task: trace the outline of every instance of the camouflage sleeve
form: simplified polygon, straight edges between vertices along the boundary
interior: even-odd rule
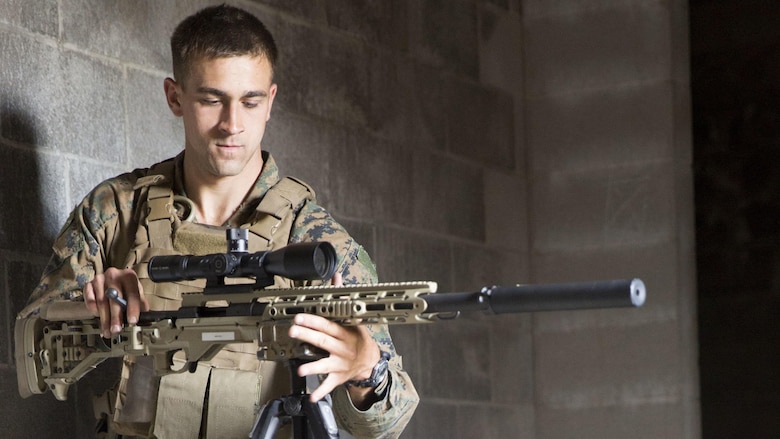
[[[361,411],[354,406],[345,387],[341,386],[332,392],[334,411],[339,426],[358,438],[394,438],[400,436],[412,416],[419,401],[419,397],[409,376],[403,369],[401,357],[397,354],[387,325],[368,325],[367,327],[382,350],[391,354],[390,367],[390,386],[384,399],[375,403],[367,411]],[[339,269],[343,273],[344,284],[365,283],[377,283],[377,276],[375,266],[368,254],[325,210],[313,203],[308,203],[301,211],[294,225],[291,242],[312,241],[329,241],[334,245],[339,256]]]
[[[377,275],[375,267],[367,253],[327,211],[313,202],[307,202],[298,214],[292,228],[290,239],[290,243],[324,241],[329,242],[335,247],[338,258],[337,269],[342,275],[345,284],[377,283]]]
[[[37,312],[41,305],[53,300],[60,299],[71,300],[80,299],[84,286],[94,278],[95,274],[103,271],[106,264],[106,247],[111,245],[113,231],[116,229],[117,209],[117,196],[116,187],[108,182],[104,182],[87,195],[82,202],[73,209],[54,242],[52,255],[37,286],[32,293],[25,308],[19,313],[19,317],[25,317]]]

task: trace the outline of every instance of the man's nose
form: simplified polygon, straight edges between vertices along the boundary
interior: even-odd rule
[[[223,112],[220,123],[220,129],[227,134],[232,135],[241,133],[244,129],[241,119],[238,105],[230,104],[225,106]]]

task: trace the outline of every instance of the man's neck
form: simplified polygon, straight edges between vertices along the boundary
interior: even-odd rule
[[[188,171],[185,158],[184,173],[184,184],[187,197],[195,203],[195,213],[198,223],[217,226],[224,225],[235,213],[239,208],[246,195],[253,187],[262,169],[263,161],[259,159],[259,165],[248,167],[240,174],[233,176],[215,177],[209,175],[205,176],[195,171]]]

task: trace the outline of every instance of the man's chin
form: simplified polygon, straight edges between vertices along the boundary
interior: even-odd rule
[[[240,169],[234,169],[234,167],[222,167],[214,170],[213,176],[217,178],[234,177],[242,173]]]

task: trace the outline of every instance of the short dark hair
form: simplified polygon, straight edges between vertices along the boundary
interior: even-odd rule
[[[278,55],[278,50],[271,34],[260,20],[252,14],[239,8],[223,4],[205,8],[183,20],[176,28],[171,37],[171,44],[174,78],[180,82],[184,81],[193,62],[202,59],[211,59],[249,55],[267,58],[273,73]]]

